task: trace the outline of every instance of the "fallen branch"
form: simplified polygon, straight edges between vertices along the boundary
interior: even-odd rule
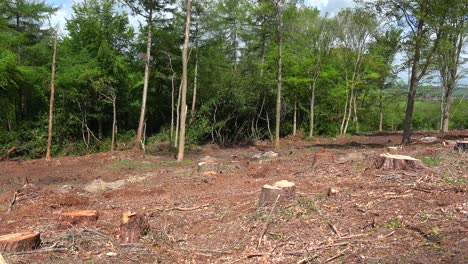
[[[324,263],[327,263],[344,255],[344,253],[349,249],[347,248],[341,251],[336,255],[329,258],[324,261]]]
[[[205,208],[209,206],[209,204],[205,204],[200,206],[188,208],[179,207],[165,208],[155,208],[155,210],[166,212],[164,211],[191,211]]]
[[[0,161],[2,161],[8,159],[9,156],[17,150],[18,149],[14,146],[8,150],[6,154],[4,154],[1,158],[0,156]]]
[[[8,213],[12,211],[13,207],[14,203],[15,204],[17,197],[17,192],[15,192],[13,196],[12,200],[9,205],[8,209],[7,213],[8,211]]]
[[[279,194],[276,199],[268,216],[266,220],[265,225],[260,236],[259,241],[257,245],[257,249],[258,249],[262,242],[264,236],[267,230],[269,225],[268,225],[272,214],[275,208],[277,203],[281,196],[281,194]]]

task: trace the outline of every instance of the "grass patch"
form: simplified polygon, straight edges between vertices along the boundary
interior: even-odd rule
[[[427,166],[430,167],[434,167],[439,166],[441,162],[441,158],[437,156],[429,156],[425,157],[421,157],[422,162]]]
[[[402,228],[403,227],[403,223],[398,219],[393,219],[387,222],[383,225],[385,228],[394,229]]]
[[[448,173],[446,173],[442,176],[442,180],[446,183],[450,185],[460,185],[468,183],[468,179],[463,177],[459,177],[453,176]]]
[[[305,214],[309,214],[312,212],[317,212],[317,209],[315,203],[310,198],[304,197],[302,197],[297,200],[297,202],[298,206],[303,209]]]

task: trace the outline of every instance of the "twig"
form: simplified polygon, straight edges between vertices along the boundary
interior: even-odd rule
[[[279,194],[276,199],[268,216],[266,220],[265,225],[260,236],[259,241],[257,245],[257,249],[258,249],[262,242],[264,236],[268,228],[270,219],[273,212],[279,199],[281,195],[282,194]]]
[[[12,211],[13,207],[14,203],[15,204],[17,197],[17,192],[15,192],[11,201],[8,208],[8,212],[7,210],[8,213]]]
[[[69,249],[65,248],[44,248],[44,249],[29,251],[17,252],[5,253],[4,252],[5,256],[19,255],[24,255],[40,253],[50,252],[65,251]]]
[[[329,223],[328,224],[328,225],[331,229],[336,235],[341,236],[340,232],[338,230],[333,224]]]
[[[324,261],[324,263],[327,263],[344,255],[344,253],[349,249],[347,248],[341,251],[336,255],[329,258]]]
[[[209,204],[205,204],[200,206],[188,208],[177,207],[167,208],[155,208],[155,210],[161,211],[165,212],[163,211],[191,211],[201,209],[209,206]]]

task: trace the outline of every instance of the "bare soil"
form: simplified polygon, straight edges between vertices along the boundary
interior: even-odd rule
[[[40,231],[43,244],[38,250],[19,253],[2,253],[7,263],[468,263],[468,154],[455,151],[453,146],[444,146],[443,140],[461,140],[468,137],[468,129],[444,134],[429,132],[418,132],[413,135],[415,145],[396,149],[396,153],[422,159],[426,168],[401,171],[375,169],[375,162],[379,155],[401,142],[401,134],[393,132],[340,138],[316,138],[313,142],[291,137],[282,141],[278,157],[252,158],[255,154],[263,154],[274,149],[270,142],[260,142],[253,146],[233,148],[221,148],[210,145],[188,153],[185,161],[180,164],[175,161],[172,154],[162,152],[140,156],[130,152],[101,153],[86,156],[54,158],[50,163],[43,160],[11,160],[0,162],[0,235],[17,232]],[[118,234],[122,213],[129,211],[146,214],[151,229],[136,243],[120,244]],[[296,183],[297,196],[294,201],[257,209],[261,186],[287,180]],[[96,210],[99,214],[98,222],[85,225],[64,227],[60,220],[61,213],[78,210]],[[430,143],[417,143],[424,136],[437,137],[438,141]],[[199,161],[210,163],[209,169],[199,168]]]

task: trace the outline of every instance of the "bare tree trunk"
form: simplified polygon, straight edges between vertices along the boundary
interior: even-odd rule
[[[171,78],[171,119],[170,136],[170,145],[171,147],[173,142],[174,126],[174,91],[175,93],[174,84],[174,76],[175,78],[174,74]]]
[[[354,97],[353,103],[354,109],[354,114],[355,130],[357,132],[359,132],[359,124],[358,115],[357,98],[357,93]]]
[[[182,82],[179,87],[178,94],[178,98],[176,110],[176,127],[174,143],[174,147],[177,148],[178,146],[179,133],[180,123],[180,110],[181,96]]]
[[[193,122],[194,118],[196,102],[197,91],[198,75],[199,54],[198,43],[198,25],[197,28],[197,32],[195,38],[196,36],[195,47],[196,51],[195,56],[195,66],[194,73],[193,90],[193,94],[191,111],[190,124]]]
[[[297,123],[297,95],[294,100],[294,107],[293,124],[293,133],[294,137],[296,135]]]
[[[152,9],[149,10],[149,15],[147,19],[147,47],[145,65],[144,83],[141,109],[139,123],[135,145],[135,149],[141,149],[142,147],[141,142],[145,117],[145,110],[146,106],[147,94],[149,79],[150,64],[151,38],[152,13]]]
[[[316,83],[314,79],[312,86],[312,89],[310,101],[310,127],[309,138],[311,138],[313,137],[314,129],[314,120],[315,110],[314,112],[315,104],[315,91]]]
[[[282,0],[279,0],[277,4],[277,19],[278,41],[278,57],[277,90],[276,113],[275,141],[275,150],[279,152],[280,146],[280,130],[281,108],[281,101],[282,79],[282,44],[283,40],[282,29],[282,7],[283,3]]]
[[[182,106],[181,114],[180,129],[180,137],[178,155],[177,161],[179,162],[183,161],[184,156],[185,138],[185,126],[187,110],[186,102],[187,82],[187,69],[188,59],[189,37],[190,32],[191,10],[191,0],[187,0],[186,22],[185,33],[185,38],[183,51],[182,58],[183,62],[182,81],[182,98],[181,102]]]
[[[379,131],[382,132],[383,130],[383,101],[382,103],[383,98],[382,89],[380,89],[379,102]]]
[[[46,157],[46,161],[50,161],[51,159],[51,149],[52,139],[53,119],[54,97],[55,72],[56,57],[57,45],[57,31],[55,32],[54,43],[54,48],[52,65],[51,80],[51,89],[49,111],[49,120],[48,135],[48,139]]]
[[[111,149],[112,153],[115,149],[115,144],[116,128],[117,124],[116,107],[116,96],[114,93],[112,96],[113,115],[112,133]]]

